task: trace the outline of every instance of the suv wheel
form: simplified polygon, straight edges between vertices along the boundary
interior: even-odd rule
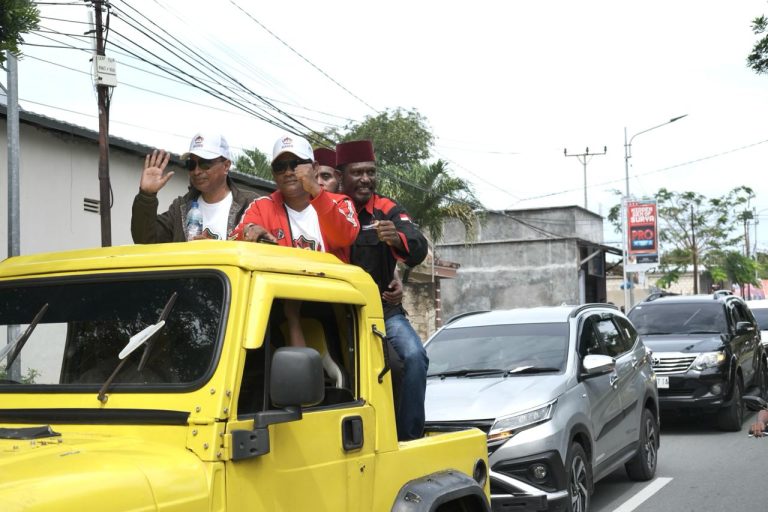
[[[654,414],[647,408],[643,410],[640,428],[640,445],[635,455],[625,466],[627,473],[632,480],[641,481],[645,481],[650,480],[654,476],[657,463],[659,440],[658,426]]]
[[[741,430],[744,414],[744,402],[742,396],[742,385],[739,378],[735,376],[735,386],[733,392],[733,397],[730,405],[720,410],[718,417],[718,426],[721,430],[737,432]]]
[[[589,509],[590,495],[590,491],[592,479],[592,470],[591,465],[582,447],[579,443],[573,443],[570,448],[567,455],[566,466],[568,474],[568,489],[569,499],[567,512],[585,512]]]

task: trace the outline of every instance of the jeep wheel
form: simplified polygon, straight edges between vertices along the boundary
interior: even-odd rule
[[[659,440],[658,424],[654,415],[648,408],[643,410],[640,428],[640,445],[635,455],[630,461],[625,464],[626,471],[630,479],[637,481],[645,481],[650,480],[654,476],[657,463]]]
[[[745,405],[742,396],[742,385],[740,380],[737,376],[733,393],[733,397],[730,405],[720,410],[718,417],[718,427],[722,430],[735,432],[741,430],[744,416]]]
[[[568,480],[567,484],[568,488],[569,500],[567,508],[568,512],[587,512],[589,508],[590,496],[590,492],[592,481],[592,470],[591,465],[582,447],[579,443],[573,443],[571,446],[567,456],[566,465]]]

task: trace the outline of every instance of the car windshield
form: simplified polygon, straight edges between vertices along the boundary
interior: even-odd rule
[[[141,338],[135,350],[123,352],[125,362],[112,381],[112,391],[140,386],[162,387],[171,385],[187,389],[194,383],[202,384],[202,380],[212,368],[218,350],[226,304],[227,283],[221,274],[209,271],[178,273],[144,273],[133,276],[91,276],[87,279],[50,279],[0,283],[0,347],[7,348],[6,339],[12,344],[0,361],[0,387],[48,389],[52,386],[65,387],[73,391],[93,392],[107,380],[121,362],[120,355],[132,339]]]
[[[536,369],[551,372],[563,370],[568,348],[568,323],[549,323],[545,324],[525,324],[499,325],[445,329],[438,334],[425,346],[429,359],[429,374],[434,375],[471,369],[469,376],[489,375],[484,370],[499,370],[498,374],[513,375],[530,375],[536,373]]]
[[[760,330],[768,330],[768,308],[762,308],[758,309],[756,308],[751,310],[758,324]]]
[[[628,316],[641,335],[665,334],[683,334],[722,333],[727,332],[728,328],[723,305],[719,302],[714,300],[709,302],[683,303],[677,303],[639,304],[632,309]]]

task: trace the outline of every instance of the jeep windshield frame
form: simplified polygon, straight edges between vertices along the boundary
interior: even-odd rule
[[[223,272],[209,269],[177,271],[120,273],[18,280],[0,282],[0,340],[7,336],[7,327],[13,325],[23,327],[31,323],[44,304],[49,306],[16,359],[17,368],[6,368],[7,360],[0,360],[0,392],[48,393],[53,392],[96,393],[120,362],[119,354],[133,335],[156,323],[167,307],[170,297],[176,294],[175,304],[165,323],[152,338],[152,354],[142,362],[143,351],[139,349],[125,358],[126,363],[110,385],[110,392],[188,392],[199,388],[212,377],[221,353],[231,295],[230,282]]]

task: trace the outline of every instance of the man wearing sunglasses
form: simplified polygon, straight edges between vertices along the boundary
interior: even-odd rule
[[[170,154],[162,150],[155,150],[146,157],[140,183],[140,190],[134,199],[132,211],[131,230],[134,243],[186,242],[186,218],[193,201],[197,202],[203,217],[203,233],[194,239],[206,238],[226,240],[230,232],[238,222],[248,204],[257,196],[254,192],[238,189],[228,174],[231,164],[231,158],[228,143],[220,134],[201,132],[192,137],[188,151],[181,157],[189,173],[190,188],[185,195],[177,197],[166,212],[159,215],[157,194],[173,176],[174,172],[164,172],[170,160]]]
[[[377,171],[372,141],[362,140],[338,144],[336,148],[336,166],[342,173],[342,191],[353,200],[361,225],[361,231],[351,250],[351,262],[367,271],[378,285],[382,298],[387,338],[402,362],[402,380],[393,374],[393,384],[397,392],[396,417],[398,437],[401,441],[422,437],[425,419],[424,405],[428,359],[422,341],[411,325],[400,302],[391,299],[397,262],[401,261],[410,267],[420,264],[426,257],[428,248],[426,239],[413,223],[405,210],[392,199],[376,194]]]

